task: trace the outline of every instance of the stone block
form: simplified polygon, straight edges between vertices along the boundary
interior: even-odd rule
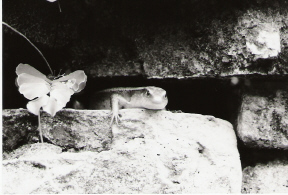
[[[235,133],[230,123],[212,116],[205,116],[197,114],[175,113],[164,111],[133,109],[133,110],[120,110],[121,120],[119,127],[115,124],[105,130],[112,132],[113,137],[109,150],[97,152],[83,150],[79,152],[62,152],[61,147],[46,143],[24,146],[9,154],[3,162],[3,189],[4,193],[213,193],[240,193],[241,189],[242,173]],[[61,117],[63,123],[70,123],[77,127],[70,131],[72,135],[82,131],[81,127],[91,126],[92,134],[95,126],[104,127],[109,124],[108,111],[83,111],[63,110],[60,114],[68,117]],[[80,117],[82,126],[77,126],[75,120],[71,120],[73,113]],[[64,131],[58,131],[57,136],[65,137],[68,128]],[[83,125],[86,118],[87,126]],[[55,120],[59,120],[56,114]],[[53,135],[46,132],[45,135]],[[86,137],[87,142],[91,141]],[[55,144],[60,143],[55,140]],[[54,128],[55,132],[59,130]],[[74,140],[78,142],[83,140]]]
[[[246,167],[243,171],[243,178],[242,193],[253,193],[251,194],[257,193],[261,194],[266,193],[288,193],[288,162],[286,161],[274,161],[267,164],[259,164],[254,167]]]
[[[244,144],[252,147],[267,148],[273,148],[288,149],[288,85],[284,82],[277,82],[268,84],[264,82],[261,82],[253,86],[251,86],[249,90],[245,91],[242,99],[242,103],[238,118],[238,123],[237,132],[240,138],[244,143]]]

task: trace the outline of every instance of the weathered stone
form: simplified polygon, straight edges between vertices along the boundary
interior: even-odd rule
[[[52,117],[46,113],[41,116],[42,120],[43,136],[51,142],[66,149],[70,149],[70,148],[78,150],[100,151],[109,149],[111,142],[111,131],[109,126],[109,122],[108,116],[111,111],[101,111],[103,112],[88,110],[87,111],[81,110],[65,109],[65,110],[58,112],[56,116]]]
[[[246,167],[243,171],[243,176],[242,193],[262,193],[260,194],[267,193],[288,193],[288,162],[286,161],[274,161],[267,164],[259,164],[254,167]]]
[[[288,149],[288,85],[284,82],[272,83],[268,84],[264,82],[260,82],[254,86],[251,86],[249,90],[245,91],[242,99],[242,103],[240,112],[238,118],[238,124],[237,131],[240,138],[245,144],[254,147],[280,148],[284,149]]]
[[[52,117],[44,112],[41,113],[41,126],[44,139],[56,145],[60,146],[64,149],[86,150],[95,151],[100,151],[109,149],[111,142],[111,131],[109,128],[108,117],[105,117],[105,114],[108,115],[110,111],[85,111],[81,110],[65,109],[57,113],[55,117]],[[3,111],[3,148],[6,153],[26,143],[32,143],[27,137],[29,131],[33,132],[34,140],[39,140],[39,132],[37,131],[38,125],[36,116],[30,113],[25,109],[13,110],[15,109],[8,109]],[[33,126],[31,124],[30,120],[34,121]],[[26,132],[25,134],[21,132]],[[37,138],[35,139],[36,134]]]
[[[42,44],[50,49],[55,46],[62,52],[58,59],[66,58],[62,63],[54,62],[63,69],[84,69],[90,77],[113,76],[128,76],[143,75],[153,78],[171,77],[175,78],[192,77],[208,77],[250,74],[275,75],[288,75],[288,70],[286,64],[287,60],[288,24],[288,3],[280,0],[274,1],[267,0],[254,2],[247,0],[232,2],[212,0],[205,1],[189,0],[177,1],[173,0],[161,1],[148,0],[124,1],[120,3],[112,1],[97,2],[72,0],[52,3],[45,1],[34,2],[33,0],[11,1],[5,0],[3,4],[3,20],[12,25],[33,41]],[[58,51],[52,50],[52,56],[57,55]],[[12,31],[4,29],[4,35]],[[57,3],[63,8],[61,14]]]
[[[3,141],[3,151],[6,152],[10,152],[18,147],[22,144],[22,145],[26,143],[33,143],[33,140],[37,142],[37,139],[35,139],[36,134],[39,134],[36,132],[37,126],[37,117],[36,117],[31,114],[26,110],[22,109],[14,109],[12,110],[4,110],[2,111],[3,123],[2,133]]]
[[[61,147],[46,143],[36,143],[34,144],[27,144],[15,150],[7,155],[5,159],[16,159],[20,158],[22,159],[28,157],[26,158],[30,158],[32,156],[35,158],[41,159],[49,157],[62,153],[62,151]]]
[[[208,116],[204,116],[195,114],[173,113],[166,111],[158,111],[135,109],[119,111],[122,115],[120,125],[112,125],[113,136],[111,148],[107,151],[97,152],[86,151],[77,153],[67,152],[60,153],[56,146],[45,144],[43,148],[41,144],[17,149],[8,159],[3,161],[4,193],[206,193],[204,192],[240,193],[242,176],[241,167],[235,134],[231,124],[223,120]],[[90,115],[97,113],[103,117],[109,113],[105,111],[73,111],[83,115]],[[71,116],[72,110],[65,110],[61,114]],[[99,119],[100,123],[109,123],[109,121]],[[48,149],[47,155],[38,156],[39,152],[45,154]]]

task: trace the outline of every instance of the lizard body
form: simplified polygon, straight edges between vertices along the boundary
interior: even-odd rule
[[[89,104],[89,109],[102,110],[112,110],[112,116],[111,125],[115,118],[116,124],[118,124],[119,116],[119,109],[143,108],[147,109],[160,110],[165,108],[168,102],[167,96],[166,95],[166,91],[158,87],[150,86],[146,87],[142,87],[120,88],[113,88],[104,90],[97,92],[93,95]]]

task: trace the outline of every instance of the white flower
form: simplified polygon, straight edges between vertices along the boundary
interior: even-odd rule
[[[19,88],[19,92],[25,96],[26,98],[30,100],[27,105],[27,109],[33,114],[38,115],[41,108],[45,111],[53,116],[60,110],[68,103],[72,94],[80,92],[86,86],[87,77],[84,72],[85,71],[78,70],[66,76],[60,77],[59,79],[53,80],[48,79],[46,76],[34,68],[27,64],[19,64],[16,69],[17,79],[17,84]],[[46,95],[49,94],[50,96]]]

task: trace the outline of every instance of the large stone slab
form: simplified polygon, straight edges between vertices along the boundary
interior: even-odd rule
[[[9,154],[3,162],[4,193],[210,193],[214,192],[229,193],[240,193],[242,177],[241,165],[237,148],[236,137],[231,124],[226,121],[209,116],[181,113],[173,113],[166,111],[155,111],[137,109],[133,110],[121,110],[122,119],[119,126],[114,125],[109,129],[113,136],[110,150],[98,152],[85,151],[77,152],[61,152],[62,149],[50,144],[37,144],[24,146]],[[62,115],[76,112],[84,118],[88,115],[95,115],[94,119],[90,118],[89,125],[102,127],[109,123],[109,118],[99,122],[98,116],[107,117],[108,111],[83,111],[63,110]],[[92,121],[97,119],[99,124]],[[78,126],[79,132],[82,127]]]
[[[271,148],[275,148],[288,149],[288,85],[284,82],[272,82],[268,84],[264,82],[260,82],[252,86],[251,86],[249,90],[244,91],[244,94],[242,99],[242,103],[238,118],[238,123],[237,132],[241,140],[247,145],[252,147]]]
[[[257,193],[261,194],[266,193],[288,193],[288,162],[286,161],[274,161],[267,164],[259,164],[254,167],[246,167],[243,171],[243,180],[242,193]]]

